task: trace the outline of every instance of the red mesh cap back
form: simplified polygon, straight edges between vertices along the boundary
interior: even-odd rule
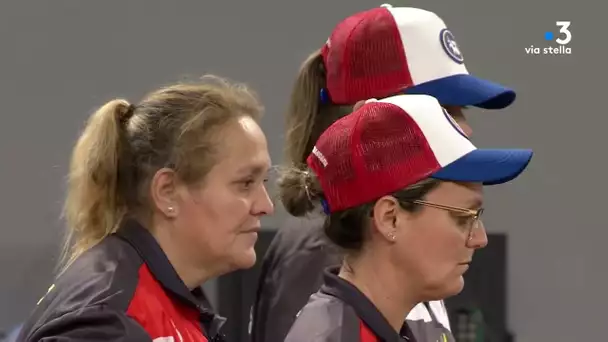
[[[395,20],[390,12],[385,8],[376,8],[358,13],[344,20],[336,26],[322,51],[326,72],[326,83],[329,94],[333,103],[338,104],[353,104],[359,101],[376,97],[380,98],[396,94],[400,90],[413,85],[408,66],[401,37]]]
[[[317,176],[323,189],[325,197],[331,212],[340,211],[370,202],[395,192],[426,178],[440,168],[433,152],[419,126],[403,109],[396,105],[382,102],[371,102],[366,104],[352,114],[342,118],[332,125],[322,134],[307,161],[309,166]]]

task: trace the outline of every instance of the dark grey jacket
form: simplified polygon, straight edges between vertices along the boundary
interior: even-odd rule
[[[323,270],[329,267],[339,265],[341,261],[339,252],[325,237],[322,229],[323,217],[319,216],[308,219],[290,217],[278,231],[263,260],[261,273],[252,314],[251,330],[252,342],[283,342],[295,320],[297,314],[306,304],[312,294],[318,291],[323,283]],[[448,329],[447,312],[435,312],[427,305],[428,310],[423,307],[416,307],[417,312],[423,311],[424,315],[409,315],[407,322],[408,328],[419,342],[450,342],[455,341]]]
[[[18,338],[19,342],[59,341],[63,342],[110,341],[150,342],[155,341],[209,342],[224,341],[224,336],[218,332],[224,322],[223,318],[216,315],[210,310],[209,303],[201,288],[190,291],[183,282],[152,235],[135,220],[127,220],[117,232],[109,236],[78,258],[56,281],[25,323]]]

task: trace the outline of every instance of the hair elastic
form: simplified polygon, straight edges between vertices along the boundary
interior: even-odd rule
[[[320,200],[321,206],[322,204],[323,211],[326,215],[330,215],[331,212],[330,211],[329,206],[327,202],[324,198],[321,198]]]
[[[123,124],[129,123],[128,122],[134,114],[136,107],[137,106],[133,104],[129,104],[127,108],[122,115],[120,115],[119,119],[122,125]]]
[[[329,104],[330,102],[329,94],[326,88],[321,88],[319,96],[320,96],[320,99],[321,103],[325,104]]]

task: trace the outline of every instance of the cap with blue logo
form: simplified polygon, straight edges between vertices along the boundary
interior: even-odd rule
[[[336,212],[367,203],[405,188],[429,177],[445,181],[482,183],[487,186],[509,182],[521,174],[531,161],[533,151],[525,149],[477,149],[435,99],[428,95],[397,95],[379,100],[372,99],[352,113],[336,121],[320,136],[307,160],[308,165],[318,178],[324,193],[326,212]]]
[[[453,33],[447,28],[443,20],[433,12],[411,7],[393,7],[389,5],[383,6],[355,14],[345,19],[337,25],[321,51],[323,57],[326,74],[326,92],[332,103],[339,104],[353,104],[364,99],[385,97],[401,93],[430,95],[438,99],[441,104],[457,106],[474,106],[489,109],[499,109],[507,107],[514,101],[516,96],[514,91],[496,83],[470,75],[465,65],[463,54],[457,43]]]

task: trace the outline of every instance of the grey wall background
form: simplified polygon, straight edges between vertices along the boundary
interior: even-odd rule
[[[0,129],[0,215],[2,219],[0,245],[0,328],[11,326],[25,317],[50,284],[62,230],[59,214],[70,148],[88,115],[95,107],[118,95],[136,101],[146,91],[184,76],[197,76],[210,72],[249,83],[261,93],[269,111],[263,122],[276,163],[280,161],[283,122],[282,115],[296,70],[303,59],[324,42],[333,26],[348,14],[381,4],[370,0],[332,1],[323,0],[173,1],[131,0],[127,1],[9,0],[0,2],[0,102],[2,111]],[[471,112],[477,145],[489,147],[531,147],[537,152],[529,171],[513,184],[488,190],[486,227],[492,231],[509,232],[509,320],[518,342],[544,341],[597,340],[604,337],[608,287],[605,208],[607,162],[605,128],[608,123],[603,99],[605,68],[606,45],[599,27],[599,7],[562,0],[525,1],[467,0],[463,1],[414,0],[392,4],[418,6],[440,13],[457,37],[470,72],[511,85],[520,92],[515,106],[502,112]],[[555,29],[555,20],[572,20],[572,56],[531,56],[524,53],[524,47],[546,45],[542,33]],[[280,212],[265,224],[274,228],[284,215]]]

